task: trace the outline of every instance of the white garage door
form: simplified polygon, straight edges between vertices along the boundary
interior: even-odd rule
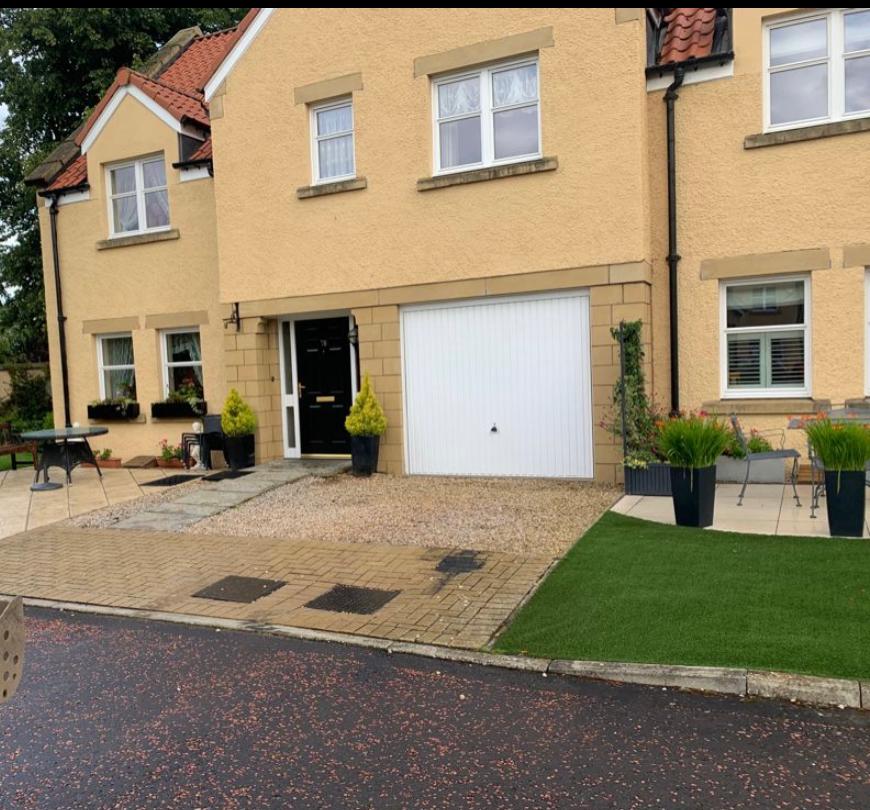
[[[412,474],[574,477],[592,477],[592,433],[588,295],[580,291],[403,307],[401,316],[405,407],[407,470]]]

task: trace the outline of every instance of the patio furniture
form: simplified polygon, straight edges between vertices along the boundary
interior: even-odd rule
[[[102,472],[88,442],[88,438],[108,434],[108,429],[104,427],[71,427],[65,428],[34,431],[21,434],[23,439],[39,443],[39,459],[31,489],[37,491],[57,489],[63,485],[49,481],[48,469],[52,466],[60,467],[65,470],[67,484],[72,484],[71,472],[77,466],[83,463],[93,464],[101,478]],[[39,473],[43,472],[44,480],[39,482]]]
[[[23,669],[25,636],[23,603],[21,597],[15,597],[10,601],[0,600],[0,705],[11,700],[20,685]]]
[[[0,456],[10,455],[11,459],[11,470],[17,470],[18,464],[17,454],[24,453],[29,453],[32,455],[33,465],[35,469],[37,462],[37,450],[36,443],[24,441],[19,435],[14,432],[11,423],[0,423]]]
[[[206,469],[212,469],[211,454],[212,450],[224,450],[224,436],[221,424],[221,414],[209,414],[202,418],[203,429],[201,433],[195,433],[191,432],[182,434],[182,440],[181,444],[185,466],[189,466],[190,456],[190,451],[193,446],[200,446],[200,463]]]
[[[802,506],[796,488],[797,477],[800,454],[797,450],[784,447],[785,431],[767,431],[759,432],[765,435],[779,435],[779,448],[763,452],[750,452],[748,443],[735,414],[730,417],[735,436],[744,454],[746,465],[746,471],[744,481],[738,497],[737,506],[741,506],[749,480],[752,461],[775,460],[792,460],[791,484],[793,489],[793,497],[798,507]]]

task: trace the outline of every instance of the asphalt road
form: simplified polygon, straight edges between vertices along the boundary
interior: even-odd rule
[[[849,711],[820,711],[784,704],[709,697],[647,687],[619,686],[437,662],[365,650],[161,624],[30,610],[28,656],[23,684],[13,702],[0,708],[0,808],[437,808],[858,808],[870,808],[870,715]]]

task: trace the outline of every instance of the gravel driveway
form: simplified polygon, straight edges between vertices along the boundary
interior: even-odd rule
[[[365,478],[341,475],[326,479],[310,478],[275,489],[238,507],[192,525],[186,531],[193,533],[287,537],[315,541],[379,543],[502,551],[521,554],[562,553],[621,495],[621,489],[590,483],[528,479],[496,479],[374,476]]]

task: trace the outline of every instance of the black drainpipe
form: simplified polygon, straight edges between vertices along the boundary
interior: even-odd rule
[[[63,308],[57,231],[58,198],[55,194],[51,199],[50,211],[52,254],[55,286],[61,369],[65,426],[71,427],[68,369],[65,330],[66,317]]]
[[[667,89],[664,98],[667,109],[667,171],[668,193],[668,234],[669,302],[670,332],[671,400],[671,411],[675,413],[679,411],[679,356],[678,333],[678,298],[677,287],[680,256],[677,251],[677,213],[676,180],[675,123],[674,111],[679,89],[684,81],[684,66],[676,65],[674,79]]]

